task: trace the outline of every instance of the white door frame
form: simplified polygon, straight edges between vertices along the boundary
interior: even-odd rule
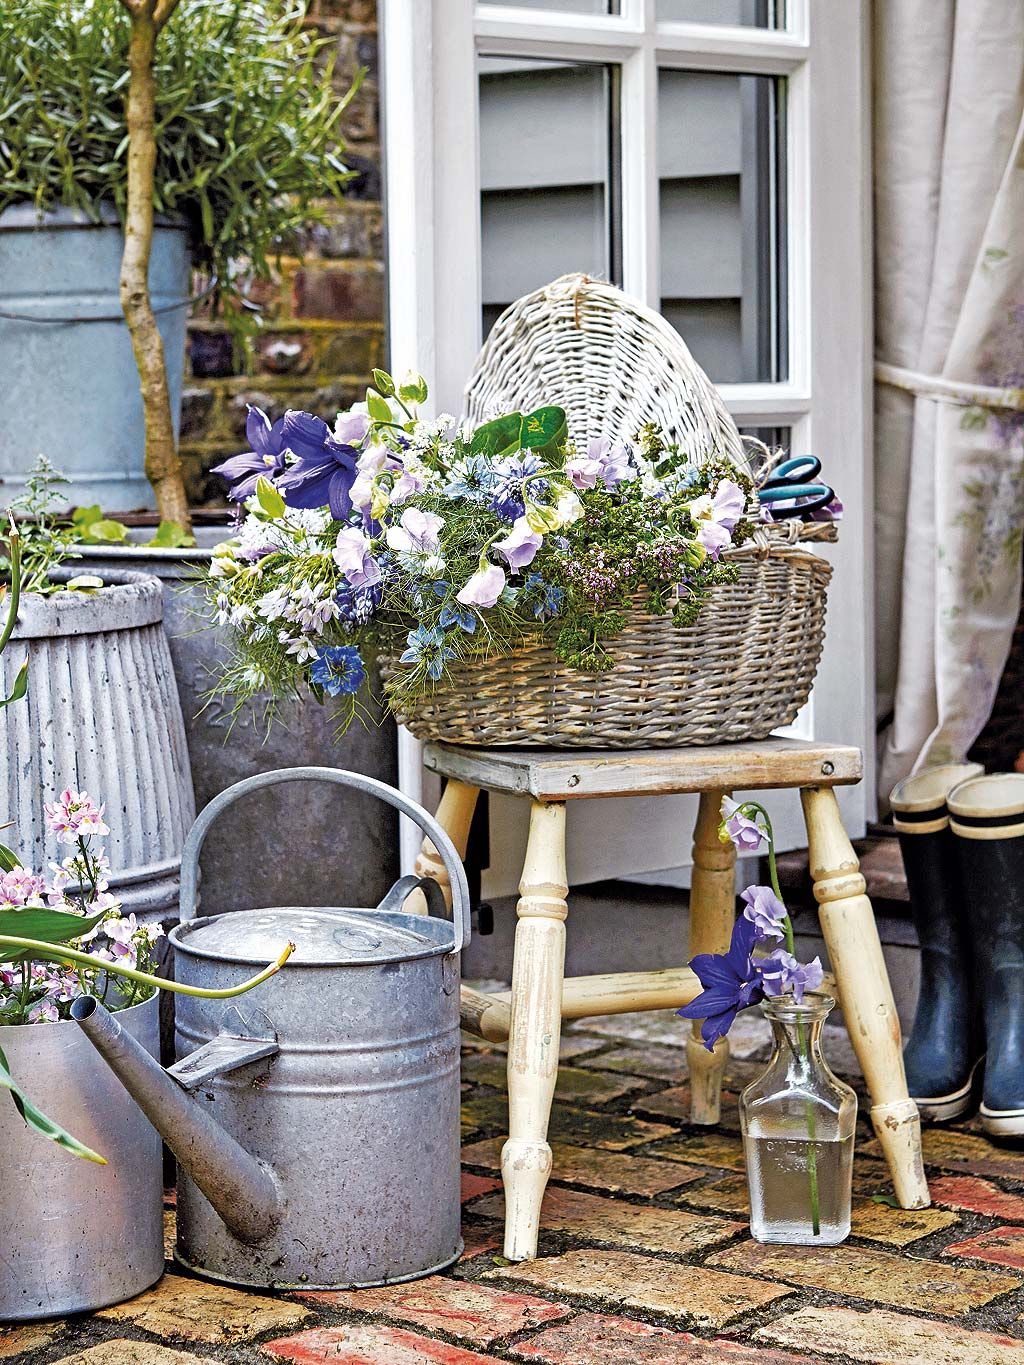
[[[786,31],[654,21],[655,0],[621,0],[622,15],[603,17],[449,0],[380,0],[391,368],[418,368],[429,380],[435,411],[461,412],[462,392],[480,343],[481,268],[476,58],[479,54],[622,62],[623,287],[657,308],[659,301],[657,138],[657,74],[660,67],[781,75],[787,77],[787,209],[789,357],[787,382],[720,385],[729,410],[742,425],[790,425],[795,451],[821,454],[847,509],[838,545],[825,550],[834,567],[827,642],[814,694],[794,732],[858,744],[865,752],[866,782],[843,793],[844,815],[855,833],[873,813],[874,720],[872,591],[870,110],[867,0],[789,0]],[[424,781],[419,744],[403,730],[400,734],[400,784],[409,795],[431,805],[434,793]],[[403,830],[403,866],[414,856],[418,837],[412,827]]]

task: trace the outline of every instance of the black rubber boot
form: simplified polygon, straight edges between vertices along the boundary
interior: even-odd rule
[[[944,1122],[960,1117],[974,1107],[974,1072],[984,1050],[979,1007],[974,993],[968,929],[955,840],[950,830],[946,799],[951,788],[982,771],[978,764],[950,765],[928,768],[900,782],[891,793],[890,802],[902,852],[912,912],[920,945],[921,983],[913,1027],[903,1055],[909,1091],[925,1121]]]
[[[976,777],[958,785],[949,795],[950,826],[955,839],[969,907],[971,935],[983,1006],[986,1044],[985,1078],[981,1114],[984,1130],[996,1137],[1024,1137],[1024,773]]]

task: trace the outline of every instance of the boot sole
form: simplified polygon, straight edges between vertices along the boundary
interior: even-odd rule
[[[968,1081],[963,1087],[946,1095],[926,1097],[910,1096],[918,1108],[922,1121],[936,1123],[950,1122],[971,1112],[977,1107],[980,1071],[984,1058],[979,1058],[972,1068]],[[1020,1113],[1020,1122],[1024,1125],[1024,1109]]]
[[[983,1129],[992,1136],[1003,1137],[1024,1137],[1024,1109],[1001,1111],[988,1110],[983,1103],[980,1108],[980,1115]]]

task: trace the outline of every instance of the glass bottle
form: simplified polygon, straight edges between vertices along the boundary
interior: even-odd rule
[[[854,1091],[831,1072],[821,1053],[821,1027],[836,1002],[828,996],[807,994],[800,1005],[789,995],[765,999],[762,1008],[773,1028],[773,1053],[763,1074],[741,1092],[739,1108],[751,1207],[751,1234],[758,1242],[830,1246],[843,1241],[850,1233],[852,1167],[857,1101]]]

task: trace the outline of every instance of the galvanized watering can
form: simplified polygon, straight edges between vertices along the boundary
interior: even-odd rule
[[[461,860],[441,827],[414,802],[377,780],[329,768],[307,767],[260,774],[231,786],[206,807],[191,829],[182,855],[181,923],[172,933],[177,981],[208,988],[234,985],[292,941],[296,949],[276,977],[250,994],[229,1002],[178,996],[175,1065],[165,1072],[91,996],[75,1001],[73,1016],[170,1146],[179,1163],[176,1260],[211,1278],[256,1287],[361,1287],[416,1278],[452,1263],[461,1253],[459,1183],[459,957],[470,936],[468,888]],[[401,878],[376,909],[266,908],[195,919],[199,852],[213,820],[240,797],[278,782],[319,780],[376,796],[411,817],[436,846],[450,878],[454,908],[449,922],[438,884],[415,876]],[[407,914],[402,906],[417,887],[427,899],[429,915]]]

